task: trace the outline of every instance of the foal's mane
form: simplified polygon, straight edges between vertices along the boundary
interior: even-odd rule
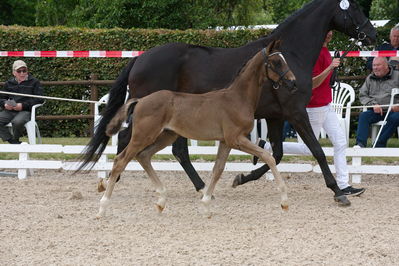
[[[251,61],[263,51],[263,49],[267,49],[265,48],[263,48],[252,57],[247,61],[239,68],[237,72],[234,76],[230,84],[235,82],[234,81],[243,73],[241,72],[244,72],[248,66],[250,62]]]

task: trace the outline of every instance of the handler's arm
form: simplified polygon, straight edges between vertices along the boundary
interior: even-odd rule
[[[316,88],[321,85],[321,84],[326,78],[333,69],[339,66],[340,62],[340,58],[334,58],[332,61],[332,62],[329,67],[328,67],[322,72],[318,75],[312,78],[312,89]]]

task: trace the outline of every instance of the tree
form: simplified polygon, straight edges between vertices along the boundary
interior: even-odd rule
[[[46,26],[67,25],[71,17],[71,14],[76,7],[80,1],[78,0],[65,0],[61,1],[53,0],[38,0],[36,5],[35,22],[35,26]]]
[[[25,0],[2,0],[0,3],[0,24],[7,25],[12,25],[14,24],[27,26],[31,26],[35,25],[35,1]]]
[[[370,17],[375,20],[388,19],[398,22],[399,20],[399,0],[374,0],[372,3],[370,13]]]
[[[251,18],[254,9],[257,5],[257,0],[224,0],[220,1],[204,0],[181,1],[177,0],[118,0],[111,2],[103,0],[82,0],[73,13],[73,21],[72,25],[76,26],[97,27],[116,27],[129,28],[133,27],[140,28],[161,28],[176,29],[199,28],[205,28],[217,26],[244,25],[248,25],[252,22]]]
[[[280,1],[272,0],[263,0],[263,8],[266,12],[270,14],[273,22],[274,23],[278,24],[282,22],[282,21],[304,5],[309,0],[278,0]]]

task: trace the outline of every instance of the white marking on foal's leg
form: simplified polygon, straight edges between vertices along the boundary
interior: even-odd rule
[[[264,160],[268,165],[272,172],[277,183],[278,188],[280,192],[281,200],[281,208],[284,210],[288,210],[288,201],[287,188],[284,180],[281,176],[280,172],[277,169],[276,163],[274,158],[272,157],[270,153],[264,150],[263,150],[261,155],[264,159]]]
[[[164,188],[160,189],[157,189],[156,192],[159,196],[158,200],[156,204],[156,208],[160,213],[164,210],[166,203],[166,189]]]
[[[99,211],[96,217],[96,218],[100,218],[105,216],[106,210],[107,208],[110,204],[110,199],[109,199],[105,196],[105,192],[104,194],[100,201],[100,206]]]
[[[271,168],[271,169],[275,178],[275,179],[277,182],[278,188],[280,192],[281,200],[281,208],[284,210],[288,210],[288,205],[289,207],[288,201],[287,188],[283,178],[281,176],[276,167],[276,166],[272,167]]]
[[[212,196],[207,194],[206,191],[201,200],[201,201],[203,205],[204,209],[204,214],[205,214],[207,218],[211,218],[212,215],[210,209],[210,205],[212,198]]]

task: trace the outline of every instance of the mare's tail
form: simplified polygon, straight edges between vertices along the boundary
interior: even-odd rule
[[[117,113],[108,124],[106,130],[106,134],[109,138],[110,137],[115,134],[119,131],[121,127],[123,122],[127,120],[128,116],[130,118],[134,111],[134,107],[135,107],[139,100],[139,99],[135,98],[134,99],[130,99],[127,103],[122,106]]]
[[[102,113],[102,117],[99,122],[94,131],[94,134],[88,145],[85,148],[81,155],[80,159],[82,162],[77,171],[77,172],[81,170],[86,166],[90,164],[90,168],[93,167],[100,157],[105,149],[110,137],[105,134],[107,125],[111,120],[114,116],[118,110],[124,103],[127,91],[128,80],[129,74],[137,58],[136,57],[129,61],[128,65],[124,68],[114,83],[109,93],[109,97],[108,102],[105,108]]]

